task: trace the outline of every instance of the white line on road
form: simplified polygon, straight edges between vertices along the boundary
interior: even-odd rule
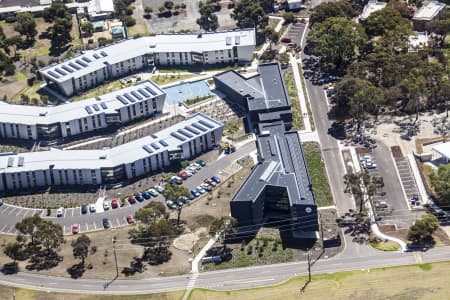
[[[93,222],[93,224],[96,231],[97,229],[95,222]]]
[[[15,207],[7,213],[9,214],[7,215],[10,215],[15,211],[17,210],[17,207]]]
[[[237,282],[245,284],[243,283],[253,283],[269,281],[273,281],[276,279],[274,278],[269,278],[267,279],[261,279],[246,281],[236,280],[228,281],[224,282],[224,285]]]
[[[6,224],[4,225],[3,226],[0,230],[0,232],[4,232],[5,227],[8,225]]]
[[[70,209],[72,210],[72,218],[74,215],[75,208]]]

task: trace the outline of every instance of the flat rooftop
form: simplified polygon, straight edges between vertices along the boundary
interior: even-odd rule
[[[54,165],[54,169],[92,169],[109,168],[124,164],[130,163],[156,154],[160,152],[178,150],[181,144],[186,143],[200,136],[215,130],[223,126],[223,124],[201,113],[197,113],[174,125],[149,136],[112,148],[105,150],[63,150],[53,149],[49,151],[31,152],[0,156],[0,173],[20,172],[42,170],[48,170],[50,165]]]
[[[205,51],[225,50],[232,49],[236,46],[248,46],[256,44],[255,29],[242,29],[240,30],[204,33],[168,34],[160,34],[156,35],[124,40],[98,49],[82,51],[81,55],[69,59],[54,65],[41,69],[40,72],[55,82],[63,82],[73,77],[77,78],[101,69],[106,65],[110,65],[147,54],[152,53],[193,52],[203,53]]]
[[[386,2],[370,1],[364,6],[362,13],[359,17],[361,20],[365,20],[373,13],[382,9],[386,7],[387,3]]]
[[[0,101],[0,119],[2,123],[21,124],[31,125],[40,124],[50,124],[66,122],[77,119],[104,113],[107,114],[114,114],[122,107],[144,100],[153,98],[166,93],[150,80],[140,82],[133,86],[129,87],[110,93],[98,97],[56,106],[41,107],[37,106],[21,105],[10,104]]]
[[[425,4],[418,10],[416,12],[413,16],[413,20],[418,20],[429,21],[433,19],[438,15],[441,10],[445,8],[446,5],[437,1],[432,1]]]
[[[311,186],[310,178],[307,169],[303,151],[298,133],[296,131],[286,132],[282,121],[271,123],[259,123],[261,135],[257,139],[257,146],[259,157],[259,162],[254,168],[251,173],[231,201],[255,201],[267,185],[273,186],[285,187],[288,193],[289,199],[291,205],[315,205],[315,201]]]

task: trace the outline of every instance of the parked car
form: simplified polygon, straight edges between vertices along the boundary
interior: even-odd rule
[[[73,224],[71,228],[72,235],[73,234],[78,234],[79,232],[79,224]]]
[[[363,155],[361,158],[361,163],[363,167],[363,168],[368,169],[372,169],[376,168],[377,165],[376,164],[372,159],[373,158],[369,155]]]
[[[172,176],[170,180],[169,181],[170,184],[182,184],[182,178],[181,178],[177,176]]]
[[[147,191],[146,191],[142,193],[142,197],[147,200],[151,198],[152,195]]]
[[[281,38],[281,42],[286,43],[291,43],[292,40],[289,36],[285,36]]]
[[[103,223],[103,227],[106,229],[110,228],[111,226],[111,224],[108,218],[103,218],[102,223]]]
[[[190,193],[194,195],[196,197],[200,196],[200,192],[195,188],[191,189]]]
[[[206,183],[202,183],[200,186],[205,190],[208,191],[212,191],[213,187]]]
[[[205,179],[204,182],[205,183],[206,183],[211,186],[214,187],[218,184],[217,183],[209,179]]]
[[[189,170],[192,174],[196,174],[197,172],[197,170],[194,166],[190,166],[186,169]]]
[[[92,213],[95,213],[96,212],[96,208],[95,204],[91,204],[89,207],[89,211]]]
[[[160,186],[161,185],[157,185],[155,187],[154,185],[154,189],[159,193],[162,193],[164,191],[164,187]]]
[[[187,203],[189,199],[185,196],[181,196],[177,199],[180,201],[182,201],[185,205]]]
[[[200,160],[197,160],[194,162],[202,167],[205,167],[206,166],[206,162],[204,160],[198,159]]]
[[[191,191],[189,194],[189,200],[194,200],[196,197]]]
[[[220,178],[216,176],[212,176],[211,179],[212,180],[217,183],[220,183],[221,181],[221,179]]]
[[[181,200],[179,199],[178,199],[174,201],[178,207],[182,207],[185,203]]]
[[[150,189],[147,191],[151,196],[156,197],[159,195],[158,191],[155,189]]]
[[[135,204],[136,202],[136,200],[134,196],[129,196],[128,198],[128,202],[131,204]]]
[[[375,202],[375,207],[380,208],[388,208],[388,205],[386,201],[381,201],[376,203]]]
[[[63,217],[64,215],[64,209],[65,208],[61,207],[57,209],[56,213],[56,217]]]
[[[170,209],[174,209],[178,207],[177,206],[172,200],[168,200],[167,199],[166,204]]]
[[[205,191],[201,186],[197,186],[196,188],[199,192],[200,194],[204,194],[205,192]]]
[[[178,177],[181,177],[183,181],[184,180],[188,179],[188,176],[186,172],[182,172],[178,174],[177,173]]]
[[[133,215],[132,216],[131,214],[127,216],[127,223],[130,224],[136,223],[135,222]]]
[[[188,169],[187,168],[184,172],[186,173],[188,177],[190,177],[194,174]]]
[[[88,206],[85,204],[84,203],[81,207],[81,212],[82,214],[86,214],[88,211]]]
[[[138,193],[136,194],[135,195],[135,199],[140,202],[144,201],[144,196],[143,198],[142,194]]]
[[[201,166],[199,164],[195,163],[194,162],[191,166],[195,168],[197,171],[201,169]]]
[[[104,200],[103,205],[104,210],[109,210],[110,209],[110,205],[109,201],[105,201]]]
[[[118,208],[119,204],[117,199],[113,199],[111,202],[111,206],[113,209]]]
[[[4,203],[3,200],[0,199],[0,205],[1,207]]]

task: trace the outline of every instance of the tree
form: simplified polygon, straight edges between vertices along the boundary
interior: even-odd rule
[[[437,218],[433,215],[429,214],[424,214],[420,219],[415,221],[414,225],[411,226],[408,232],[407,239],[411,241],[415,244],[428,244],[433,242],[433,236],[432,238],[433,233],[437,230],[439,226],[439,222]]]
[[[442,204],[448,205],[449,202],[450,204],[450,164],[441,164],[438,169],[438,171],[432,174],[431,179],[431,183],[434,190],[438,195],[439,197],[439,203]]]
[[[19,13],[17,16],[17,21],[15,26],[14,29],[22,35],[26,36],[26,40],[29,41],[34,40],[35,37],[37,33],[35,20],[31,13],[27,12],[23,12],[25,13]]]
[[[236,21],[236,25],[240,28],[256,28],[260,29],[265,28],[268,24],[268,16],[264,10],[257,1],[247,0],[239,0],[236,5],[232,13],[231,12],[231,17]]]
[[[44,9],[43,15],[45,20],[48,22],[53,22],[53,25],[48,28],[47,32],[50,38],[51,42],[51,50],[52,54],[58,55],[65,50],[66,45],[72,40],[71,34],[72,24],[72,16],[67,7],[63,3],[58,1],[54,1],[49,8]]]
[[[168,184],[162,194],[166,199],[167,200],[176,200],[180,198],[181,196],[188,197],[189,197],[189,192],[186,187],[182,186],[184,185]]]
[[[172,1],[165,1],[164,3],[164,7],[169,10],[171,10],[174,6],[174,2]]]
[[[76,240],[72,241],[73,254],[74,258],[78,258],[81,259],[81,264],[84,265],[84,264],[89,252],[89,247],[91,242],[89,237],[83,234],[83,235],[79,236]]]
[[[297,19],[295,14],[292,12],[284,12],[282,16],[284,20],[284,24],[288,24],[296,22]]]
[[[52,1],[52,4],[48,7],[44,9],[43,13],[43,17],[45,21],[49,23],[54,21],[57,18],[67,18],[68,13],[71,19],[71,17],[70,13],[64,3],[60,1]]]
[[[199,26],[206,31],[215,31],[219,26],[218,19],[214,12],[214,7],[212,3],[199,2],[199,8],[200,16],[196,21]]]
[[[136,24],[136,20],[131,16],[124,16],[122,19],[122,20],[125,24],[127,27],[131,27],[135,25]]]
[[[36,229],[33,234],[36,242],[44,247],[48,250],[52,249],[53,250],[57,249],[64,242],[63,231],[61,226],[50,221],[42,220],[37,224]]]
[[[91,36],[94,31],[94,27],[92,23],[88,21],[86,21],[81,24],[81,28],[82,32],[84,32],[87,36]]]
[[[443,46],[447,36],[450,31],[450,12],[446,12],[438,19],[433,20],[426,25],[428,31],[436,33],[440,38],[438,40],[437,46]]]
[[[4,249],[4,254],[13,260],[14,265],[15,264],[17,260],[21,259],[23,256],[23,245],[18,242],[11,242],[7,244]]]
[[[209,230],[209,234],[213,236],[214,236],[219,233],[223,233],[224,235],[228,235],[236,233],[237,220],[235,218],[227,216],[222,216],[224,217],[219,217],[213,220],[213,221],[210,226]]]
[[[357,12],[351,6],[348,1],[340,1],[336,2],[324,2],[315,7],[310,17],[310,23],[311,25],[322,22],[332,17],[341,17],[350,19],[357,16]]]
[[[412,34],[412,28],[410,23],[407,19],[402,17],[400,13],[395,9],[387,7],[381,10],[373,12],[366,20],[365,25],[366,32],[369,37],[384,35],[388,31],[396,31],[398,27],[407,27]]]
[[[153,8],[149,6],[145,6],[144,10],[145,14],[146,19],[147,18],[150,18],[151,16],[152,11],[153,13]]]
[[[14,52],[12,53],[14,53],[13,57],[16,58],[17,56],[17,48],[19,48],[22,44],[22,39],[20,35],[15,35],[5,39],[4,43],[6,47],[12,47]]]
[[[382,177],[372,176],[366,171],[355,173],[349,173],[344,175],[344,181],[345,187],[344,192],[352,194],[360,205],[360,214],[363,210],[366,199],[367,200],[371,201],[373,196],[375,195],[378,189],[383,187],[384,183]]]
[[[342,73],[350,63],[357,59],[360,55],[367,42],[367,37],[362,26],[352,21],[341,17],[335,18],[334,17],[326,20],[324,22],[315,24],[312,28],[308,35],[309,40],[309,44],[312,54],[320,56],[320,63],[328,70]]]
[[[407,18],[411,18],[413,14],[414,10],[410,7],[409,7],[408,3],[400,0],[392,0],[388,2],[386,7],[391,8],[392,8],[398,11],[402,17]]]
[[[266,26],[268,27],[264,28],[262,32],[267,42],[269,42],[269,47],[271,51],[272,49],[272,43],[274,43],[278,42],[280,35],[279,33],[275,31],[272,27]]]
[[[36,215],[22,219],[20,222],[16,223],[15,228],[24,239],[25,241],[28,236],[31,238],[31,243],[34,244],[35,242],[34,238],[35,236],[35,232],[37,229],[38,224],[43,220],[36,213]]]

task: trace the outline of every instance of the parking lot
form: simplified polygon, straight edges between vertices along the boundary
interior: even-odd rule
[[[296,24],[291,24],[288,29],[283,36],[289,36],[291,39],[291,43],[295,44],[299,46],[301,45],[301,41],[303,33],[305,28],[305,24],[301,23],[294,23]]]
[[[36,214],[42,215],[44,211],[43,209],[30,209],[16,206],[7,204],[3,204],[0,208],[0,221],[1,219],[0,228],[0,233],[7,234],[15,234],[18,232],[15,228],[15,224],[26,217],[32,216]]]

